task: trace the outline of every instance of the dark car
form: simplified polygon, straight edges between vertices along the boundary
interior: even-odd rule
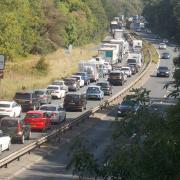
[[[131,68],[130,69],[133,75],[137,73],[137,69],[135,65],[129,65],[127,66]]]
[[[102,87],[101,88],[104,93],[104,95],[111,95],[112,93],[112,87],[108,81],[101,81],[103,82],[99,82],[95,85]]]
[[[169,77],[170,76],[170,72],[168,67],[164,66],[159,66],[158,70],[157,71],[157,77]]]
[[[161,58],[164,59],[170,59],[170,54],[171,53],[165,52],[163,53]]]
[[[71,78],[65,78],[64,81],[65,85],[68,86],[68,90],[71,91],[76,91],[80,89],[80,85],[79,81],[75,78],[69,77]]]
[[[134,113],[138,112],[141,107],[140,103],[138,101],[132,100],[124,100],[120,105],[119,103],[117,115],[118,117],[123,116],[124,116],[130,113]]]
[[[39,98],[40,105],[41,104],[50,104],[52,99],[51,96],[51,95],[47,89],[36,89],[38,90],[34,90],[34,92]]]
[[[90,83],[90,78],[87,73],[88,72],[78,72],[74,75],[80,75],[84,81],[85,85],[89,85]]]
[[[114,70],[110,72],[109,75],[109,79],[108,77],[109,82],[113,85],[121,85],[122,86],[123,85],[125,81],[124,74],[119,70]]]
[[[11,137],[12,141],[17,141],[23,144],[25,139],[28,139],[28,141],[31,137],[31,131],[30,124],[26,124],[22,118],[15,118],[9,117],[5,117],[1,119],[0,124],[0,129],[4,131],[3,132],[7,134]]]
[[[86,109],[87,102],[86,98],[86,94],[82,93],[70,93],[66,94],[66,95],[64,99],[64,106],[65,110],[77,110],[84,111],[82,110]]]
[[[23,91],[21,92],[16,92],[15,97],[14,95],[14,100],[19,104],[22,106],[22,110],[25,111],[34,110],[39,108],[40,106],[40,100],[36,93],[33,91],[25,92],[27,91]]]

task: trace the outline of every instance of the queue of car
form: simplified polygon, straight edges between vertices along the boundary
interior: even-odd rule
[[[24,88],[20,91],[16,92],[12,101],[0,101],[0,153],[4,150],[9,149],[11,142],[24,144],[23,143],[27,140],[31,139],[31,131],[37,131],[44,132],[53,126],[58,127],[64,122],[66,121],[66,115],[67,111],[82,111],[86,110],[88,101],[96,100],[99,101],[103,100],[105,96],[111,96],[113,93],[113,86],[123,86],[127,79],[139,71],[139,60],[134,57],[135,61],[132,63],[125,62],[125,66],[118,66],[118,61],[114,59],[110,61],[104,57],[98,56],[89,60],[80,62],[78,71],[72,75],[63,79],[59,79],[55,80],[45,88],[28,91]],[[107,47],[108,51],[112,49],[112,53],[121,53],[125,54],[129,52],[127,45],[122,39],[114,43],[123,43],[123,47],[127,51],[120,52],[121,47],[116,44],[111,47],[111,44],[105,44],[111,48]],[[53,104],[53,99],[62,99],[62,104]],[[78,91],[85,86],[87,86],[86,90],[83,92]],[[1,143],[4,136],[6,140],[6,143]],[[120,54],[115,54],[114,58],[119,58]],[[21,117],[21,112],[26,113]],[[106,49],[100,49],[100,52],[104,51]],[[113,48],[118,47],[118,51]],[[139,53],[140,52],[134,52],[134,54]],[[112,67],[111,61],[114,63]]]

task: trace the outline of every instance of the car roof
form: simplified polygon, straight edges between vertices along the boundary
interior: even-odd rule
[[[97,85],[96,85],[92,85],[87,88],[96,88],[94,87],[99,88],[101,87]]]
[[[48,85],[48,87],[61,87],[58,85]]]
[[[82,92],[69,92],[65,95],[81,95],[85,93]]]
[[[15,121],[22,120],[22,118],[18,117],[3,117],[3,119],[2,117],[0,121],[4,120],[7,121],[5,120],[10,120]]]
[[[106,81],[100,81],[95,84],[104,83],[108,84],[110,82]]]
[[[0,104],[11,104],[15,102],[16,101],[0,101]]]
[[[35,110],[33,111],[28,111],[27,114],[43,114],[44,112],[43,111]]]
[[[64,79],[66,80],[76,80],[76,78],[70,77],[66,78]]]
[[[39,106],[41,107],[59,107],[59,105],[53,104],[45,104],[43,105]]]

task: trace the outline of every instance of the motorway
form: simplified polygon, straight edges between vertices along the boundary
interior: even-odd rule
[[[72,179],[72,175],[64,175],[64,167],[61,172],[60,167],[65,165],[67,159],[63,159],[64,153],[63,151],[67,151],[67,148],[57,150],[49,159],[42,160],[37,164],[13,178],[18,180],[29,179],[29,180],[44,179]],[[149,80],[142,86],[150,90],[151,90],[150,97],[166,97],[169,91],[163,88],[164,84],[172,80],[173,65],[172,58],[177,55],[173,51],[173,46],[168,46],[166,50],[160,50],[159,52],[160,54],[165,51],[171,52],[171,59],[160,59],[159,65],[164,65],[168,66],[171,72],[171,76],[169,78],[165,78],[155,77],[156,71],[149,77]],[[84,134],[90,142],[97,140],[98,142],[98,146],[102,147],[102,149],[106,147],[108,143],[104,143],[109,141],[109,137],[112,132],[106,133],[110,125],[110,121],[106,123],[100,121],[91,129],[84,133]],[[26,141],[25,145],[15,145],[17,144],[12,145],[11,151],[7,151],[2,154],[1,158],[6,156],[16,150],[35,140],[35,139],[44,135],[44,134],[37,132],[33,134],[32,140]],[[115,94],[119,91],[123,89],[124,87],[132,82],[137,78],[138,74],[137,74],[128,79],[127,83],[123,87],[119,86],[113,87],[113,94]],[[73,118],[77,117],[82,113],[78,112],[67,112],[67,122],[71,121]],[[157,48],[160,41],[152,36],[151,35],[145,36],[140,34],[149,41],[153,42]],[[87,110],[98,105],[101,101],[88,101]],[[53,100],[53,103],[60,103],[60,100]],[[111,120],[113,119],[110,116],[105,118]],[[87,87],[85,87],[80,90],[85,91]],[[105,97],[104,101],[105,100],[109,97]],[[58,164],[61,162],[62,164]],[[98,150],[93,150],[96,151]],[[100,154],[102,153],[97,153]]]
[[[0,159],[5,157],[10,154],[20,149],[30,143],[41,137],[45,136],[47,134],[52,131],[52,129],[55,129],[59,128],[59,126],[57,125],[54,126],[53,125],[51,130],[49,130],[46,132],[32,132],[32,135],[31,140],[26,140],[24,144],[12,144],[10,150],[11,151],[4,151],[0,157]],[[88,100],[87,107],[88,108],[84,111],[82,112],[67,112],[67,118],[66,123],[70,122],[73,119],[80,116],[82,114],[92,108],[97,106],[110,97],[106,95],[102,101],[92,100]],[[129,78],[128,79],[126,83],[122,86],[113,86],[113,95],[116,94],[124,88],[135,80],[139,75],[141,71],[139,71],[140,72],[134,75]],[[52,100],[52,104],[59,104],[63,103],[63,99],[61,100],[56,99]],[[82,88],[79,90],[82,92],[86,92],[87,86],[86,86]],[[117,64],[119,65],[117,66],[125,64],[124,60],[121,64]],[[106,78],[103,78],[99,80],[106,80]],[[94,84],[96,83],[92,83],[90,85]],[[21,115],[24,116],[24,115],[25,114]]]

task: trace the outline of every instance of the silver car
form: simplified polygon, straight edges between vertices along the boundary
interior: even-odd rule
[[[66,111],[64,110],[63,105],[57,105],[49,104],[45,104],[47,105],[42,105],[39,109],[39,110],[47,112],[51,117],[51,123],[56,123],[60,124],[60,123],[65,121],[66,119]]]
[[[46,90],[48,89],[36,89],[38,90],[34,90],[34,93],[38,96],[40,100],[39,99],[40,103],[41,104],[51,104],[52,98],[51,99],[51,94]]]

